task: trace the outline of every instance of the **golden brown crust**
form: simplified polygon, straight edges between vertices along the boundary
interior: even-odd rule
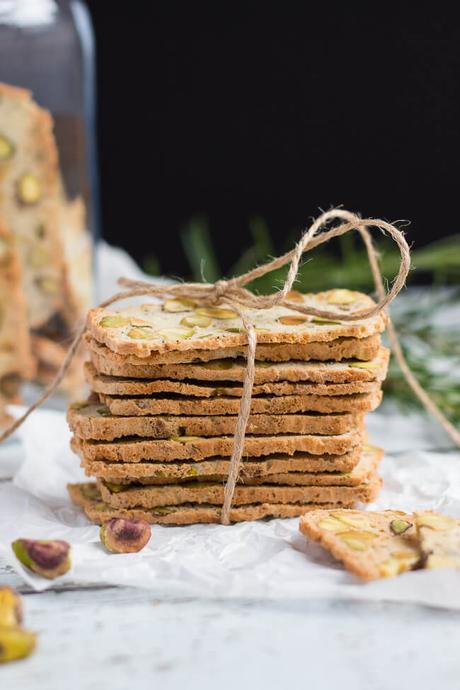
[[[114,416],[138,416],[163,414],[178,415],[237,415],[239,411],[240,400],[236,398],[224,398],[202,399],[173,396],[155,396],[135,398],[109,396],[100,394],[99,398],[109,409]],[[307,412],[317,412],[326,414],[343,413],[362,414],[376,409],[381,402],[382,394],[379,389],[372,393],[337,396],[294,395],[286,396],[266,396],[253,398],[251,404],[251,414],[295,414]]]
[[[355,487],[343,486],[339,487],[331,486],[278,486],[272,485],[254,486],[238,485],[235,489],[232,502],[233,506],[261,503],[349,503],[357,501],[368,502],[374,499],[380,490],[381,482],[380,478],[374,476],[364,483]],[[179,505],[183,503],[203,503],[222,506],[224,498],[224,485],[220,483],[196,483],[157,486],[136,486],[113,493],[103,481],[99,481],[98,485],[103,501],[115,508],[129,508],[142,507],[150,509],[157,506],[174,505]]]
[[[219,523],[221,519],[221,508],[217,506],[193,504],[178,506],[169,506],[151,510],[139,508],[133,509],[114,509],[103,502],[94,482],[83,484],[69,484],[68,489],[70,497],[74,504],[83,508],[88,518],[96,524],[101,524],[114,517],[119,517],[129,519],[143,519],[152,524],[173,525],[184,525],[204,523]],[[265,518],[285,518],[296,517],[318,507],[314,504],[264,504],[248,505],[232,508],[229,516],[231,523],[257,520]],[[341,507],[344,505],[339,503],[336,507]],[[344,506],[351,507],[352,503]],[[333,507],[331,504],[324,507]]]
[[[105,479],[110,482],[123,484],[132,482],[143,483],[164,483],[165,478],[170,483],[174,481],[183,481],[220,474],[227,476],[230,466],[229,459],[218,457],[200,461],[121,463],[117,462],[95,461],[82,457],[81,464],[87,475]],[[357,446],[348,453],[341,455],[316,456],[308,453],[297,453],[293,456],[281,455],[271,455],[260,458],[245,459],[241,470],[242,476],[256,479],[266,477],[272,474],[293,472],[315,474],[349,473],[356,467],[361,457],[361,449]]]
[[[125,417],[111,416],[109,409],[99,403],[89,402],[75,402],[68,410],[67,418],[71,430],[82,439],[103,440],[109,441],[126,436],[134,436],[154,438],[168,438],[172,436],[220,436],[235,433],[237,416],[209,416],[205,417],[193,416],[188,417],[159,415],[149,417],[145,416]],[[332,435],[344,433],[362,425],[362,417],[358,415],[344,414],[332,415],[250,415],[246,433],[258,435],[273,434],[274,428],[281,434],[317,434]]]
[[[209,350],[199,349],[184,351],[157,353],[141,358],[134,355],[121,355],[111,350],[87,334],[85,339],[89,347],[93,363],[98,370],[108,374],[146,378],[150,378],[150,365],[203,362],[226,358],[238,358],[245,357],[247,350],[247,346],[229,347]],[[304,344],[270,344],[258,343],[256,350],[256,360],[261,361],[277,362],[300,361],[337,361],[353,359],[369,361],[376,357],[381,343],[380,335],[376,334],[365,338],[338,338],[332,341],[320,342],[312,342]]]
[[[98,375],[92,364],[88,362],[85,367],[85,377],[92,390],[98,393],[119,396],[145,396],[153,394],[166,393],[211,398],[222,396],[241,397],[243,386],[236,382],[222,382],[218,385],[208,381],[202,382],[193,380],[191,376],[185,381],[165,379],[145,380],[131,379],[115,379]],[[367,393],[375,391],[380,386],[379,382],[360,381],[344,383],[319,383],[289,382],[282,381],[278,382],[268,382],[260,384],[254,383],[253,390],[253,396],[268,394],[273,395],[343,395],[355,393]]]
[[[159,379],[208,381],[215,382],[243,382],[246,368],[244,359],[219,359],[206,362],[180,364],[136,365],[110,363],[93,350],[93,363],[88,362],[86,369],[87,380],[98,393],[130,395],[139,394],[139,385],[142,392],[148,392],[144,385]],[[264,384],[274,382],[305,382],[313,384],[336,384],[383,381],[386,376],[389,358],[389,349],[381,347],[375,358],[369,362],[354,360],[320,362],[316,361],[305,362],[295,361],[275,363],[263,362],[256,362],[254,384]],[[108,350],[102,346],[98,350]],[[144,371],[149,376],[142,377]]]

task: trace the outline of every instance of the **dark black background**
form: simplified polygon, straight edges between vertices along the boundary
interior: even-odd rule
[[[152,252],[159,257],[163,271],[177,275],[188,271],[179,239],[180,228],[196,213],[208,216],[223,267],[229,267],[250,241],[247,220],[254,212],[268,221],[277,249],[283,248],[290,233],[300,229],[321,208],[339,204],[367,215],[412,221],[408,236],[417,246],[458,230],[457,204],[460,156],[460,34],[455,16],[449,14],[445,4],[431,3],[275,3],[108,2],[89,0],[97,41],[100,164],[104,237],[125,247],[139,260]]]

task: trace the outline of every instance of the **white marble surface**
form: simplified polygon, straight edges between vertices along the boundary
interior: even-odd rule
[[[460,614],[414,606],[320,601],[313,602],[227,601],[161,597],[142,590],[123,588],[107,588],[102,590],[52,591],[24,596],[28,626],[39,633],[39,647],[29,659],[0,668],[0,688],[7,690],[140,690],[155,688],[163,690],[253,689],[277,690],[284,685],[292,689],[309,688],[316,690],[408,690],[457,689],[459,685],[460,661],[458,654],[458,636]]]

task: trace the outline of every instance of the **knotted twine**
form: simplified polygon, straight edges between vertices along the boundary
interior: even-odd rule
[[[122,300],[137,296],[171,297],[192,299],[204,305],[224,304],[232,308],[240,316],[247,339],[246,368],[228,476],[225,486],[221,520],[222,524],[229,524],[233,497],[241,466],[247,424],[250,413],[255,372],[255,360],[257,337],[255,329],[244,310],[248,308],[264,310],[279,304],[303,314],[329,320],[352,321],[373,317],[385,310],[404,286],[410,267],[410,250],[403,234],[395,225],[379,219],[362,219],[357,215],[342,209],[333,209],[322,214],[307,228],[298,244],[290,251],[237,277],[212,283],[181,283],[165,286],[157,286],[141,281],[134,281],[122,278],[118,282],[125,290],[100,303],[99,307],[104,308]],[[327,309],[319,309],[289,301],[288,294],[296,280],[302,256],[309,251],[352,230],[357,230],[365,246],[379,302],[369,308],[348,314]],[[429,413],[435,417],[456,444],[460,448],[460,434],[444,415],[413,375],[405,359],[394,327],[387,314],[388,332],[392,350],[407,383]],[[400,252],[400,266],[389,291],[385,289],[369,228],[378,228],[383,234],[388,233],[395,242]],[[35,403],[7,429],[0,436],[0,443],[9,437],[29,416],[37,408],[50,397],[64,377],[69,367],[86,331],[86,323],[78,331],[56,376]],[[266,296],[252,294],[245,286],[256,279],[290,263],[287,276],[282,289]],[[330,222],[337,220],[345,221],[330,230],[324,230]]]

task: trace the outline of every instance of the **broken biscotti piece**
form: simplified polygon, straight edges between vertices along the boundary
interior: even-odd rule
[[[31,355],[29,331],[27,321],[26,306],[22,290],[20,262],[13,236],[0,221],[0,409],[3,404],[17,401],[21,380],[30,378],[34,372],[34,363]],[[3,412],[4,420],[6,424],[6,416]],[[2,422],[0,418],[0,427]]]
[[[307,537],[318,542],[336,558],[342,562],[347,570],[365,580],[371,580],[394,576],[418,566],[421,559],[421,553],[413,516],[400,511],[369,512],[353,510],[317,510],[300,517],[300,531]]]
[[[460,568],[460,520],[430,511],[415,513],[415,519],[423,560],[423,567],[428,569],[443,568]]]

